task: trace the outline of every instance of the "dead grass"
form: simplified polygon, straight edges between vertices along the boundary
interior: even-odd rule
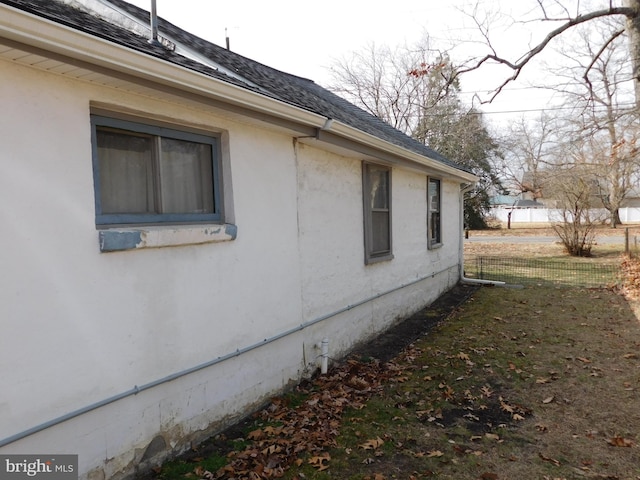
[[[309,466],[288,473],[287,478],[346,479],[436,478],[457,479],[568,479],[581,478],[640,479],[639,450],[640,417],[636,414],[640,381],[640,325],[624,298],[613,291],[557,288],[535,288],[519,290],[483,288],[449,320],[402,353],[403,374],[387,384],[383,392],[370,400],[362,409],[350,411],[343,420],[336,448],[329,450],[328,470],[320,471]]]
[[[505,224],[498,223],[492,228],[481,230],[474,230],[470,231],[470,235],[479,236],[555,236],[553,228],[547,223],[521,223],[513,224],[509,230]],[[630,235],[640,235],[640,225],[636,224],[625,224],[614,229],[606,225],[599,225],[595,227],[596,236],[623,236],[625,229],[629,229]]]

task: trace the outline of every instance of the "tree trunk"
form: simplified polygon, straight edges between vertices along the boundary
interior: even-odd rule
[[[629,47],[632,64],[634,83],[637,111],[640,112],[640,0],[626,0],[628,6],[636,11],[636,17],[627,19],[627,29],[629,40]]]
[[[613,228],[617,228],[617,226],[622,224],[621,219],[620,221],[619,209],[615,208],[617,209],[613,209],[610,213],[610,217],[611,227]]]

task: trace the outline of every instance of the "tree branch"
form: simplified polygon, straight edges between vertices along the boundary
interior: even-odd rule
[[[460,68],[456,73],[454,77],[449,80],[452,81],[459,75],[473,71],[478,69],[486,63],[493,62],[506,66],[515,72],[495,89],[490,99],[481,103],[489,103],[494,100],[499,93],[511,82],[516,80],[524,67],[535,57],[543,51],[553,39],[568,30],[578,25],[603,17],[622,15],[630,19],[637,16],[638,12],[632,8],[628,7],[609,7],[611,8],[586,13],[570,19],[560,26],[548,33],[542,41],[517,61],[513,62],[499,56],[489,42],[492,53],[485,56],[478,60],[476,64],[467,68]],[[600,54],[613,39],[612,39],[599,51]],[[620,34],[616,33],[616,37]]]
[[[590,92],[593,94],[593,86],[588,76],[596,61],[600,58],[603,53],[612,42],[617,38],[625,32],[625,29],[620,29],[612,34],[610,38],[607,40],[593,57],[589,65],[587,66],[583,75],[583,78],[587,84]]]

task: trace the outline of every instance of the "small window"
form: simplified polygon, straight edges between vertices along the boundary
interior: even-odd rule
[[[428,244],[429,248],[436,247],[442,243],[441,232],[441,184],[440,180],[429,178],[428,180],[427,197],[427,216]]]
[[[365,263],[372,263],[393,258],[392,253],[391,220],[391,170],[383,166],[364,163],[363,168],[364,216],[365,238]]]
[[[222,218],[218,159],[219,139],[215,137],[93,115],[91,116],[96,214],[96,225],[167,223],[187,223],[220,222]]]

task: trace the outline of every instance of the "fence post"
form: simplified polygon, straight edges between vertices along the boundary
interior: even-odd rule
[[[625,254],[628,255],[629,255],[629,229],[627,226],[625,229],[625,243],[624,241],[625,247]]]

